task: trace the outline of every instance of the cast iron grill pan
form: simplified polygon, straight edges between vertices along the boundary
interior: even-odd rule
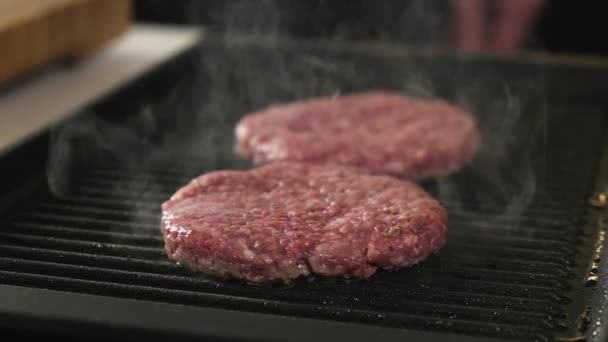
[[[12,210],[3,213],[0,234],[0,283],[78,293],[257,312],[456,334],[524,340],[552,340],[565,329],[566,307],[573,299],[568,296],[572,282],[584,266],[575,262],[581,246],[582,226],[586,219],[587,201],[602,141],[604,118],[602,110],[585,110],[584,119],[575,115],[580,109],[574,106],[549,108],[541,147],[529,153],[530,146],[516,146],[510,151],[514,156],[530,153],[535,189],[519,210],[504,211],[511,200],[503,193],[494,195],[490,184],[483,183],[473,168],[464,170],[445,181],[463,191],[444,193],[440,182],[429,182],[423,185],[447,206],[450,217],[448,245],[439,253],[417,266],[397,272],[380,272],[369,281],[331,280],[298,281],[288,286],[252,286],[232,280],[220,280],[193,273],[168,261],[163,252],[159,224],[159,204],[192,177],[211,169],[251,167],[236,157],[225,154],[212,162],[204,158],[191,158],[156,160],[142,168],[79,165],[62,196],[51,193],[42,175],[33,180],[37,184],[30,193],[12,206]],[[503,187],[517,195],[522,187],[522,171],[514,163],[501,179]],[[230,126],[226,125],[223,149],[230,150]]]

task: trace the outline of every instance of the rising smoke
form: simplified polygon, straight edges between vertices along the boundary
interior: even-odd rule
[[[380,45],[350,44],[345,41],[355,33],[338,28],[323,41],[311,40],[293,42],[288,38],[285,20],[293,16],[288,6],[275,1],[226,1],[224,9],[215,20],[219,27],[211,26],[212,34],[200,47],[198,60],[163,98],[147,99],[135,106],[133,112],[123,113],[128,119],[109,121],[94,111],[54,128],[47,176],[50,188],[59,196],[65,195],[74,176],[84,166],[138,169],[145,186],[122,187],[111,191],[133,192],[138,199],[151,192],[162,193],[163,186],[151,175],[161,164],[170,171],[193,175],[220,168],[242,168],[250,166],[233,155],[233,126],[240,115],[274,103],[319,96],[385,88],[398,90],[417,96],[445,98],[466,108],[477,117],[482,133],[482,151],[464,176],[437,180],[435,184],[437,196],[462,211],[461,200],[473,197],[479,202],[492,203],[501,209],[494,213],[497,219],[519,216],[535,195],[538,175],[538,156],[533,148],[521,150],[516,159],[511,156],[514,149],[535,144],[534,137],[545,129],[543,105],[534,114],[529,111],[531,103],[537,103],[545,97],[544,78],[541,68],[535,71],[535,87],[523,89],[509,79],[510,75],[495,64],[482,58],[480,63],[472,63],[468,58],[443,54],[430,54],[427,48],[420,55],[420,46],[430,46],[443,40],[441,19],[446,17],[445,6],[429,6],[427,1],[414,1],[402,8],[397,26],[403,39],[417,44],[413,50],[384,42]],[[189,10],[191,23],[199,23],[196,13],[204,12],[202,2],[195,2]],[[135,217],[140,211],[140,203],[133,204]]]

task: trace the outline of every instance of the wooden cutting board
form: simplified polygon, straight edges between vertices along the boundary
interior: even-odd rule
[[[81,58],[91,54],[110,40],[123,32],[130,24],[132,7],[131,0],[0,0],[0,86],[20,76],[54,61],[64,58]]]

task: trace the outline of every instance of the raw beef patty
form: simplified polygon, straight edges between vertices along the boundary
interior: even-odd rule
[[[442,205],[414,183],[382,175],[365,175],[351,168],[322,166],[288,162],[277,162],[246,171],[213,171],[194,179],[162,204],[162,228],[166,252],[171,259],[191,269],[218,276],[243,279],[253,283],[286,282],[301,276],[317,275],[329,277],[341,276],[356,278],[369,278],[378,268],[395,269],[418,263],[441,248],[446,240],[447,214]]]
[[[446,176],[462,168],[472,160],[478,148],[479,136],[474,118],[462,109],[443,100],[425,100],[385,91],[374,91],[333,97],[314,98],[297,102],[274,105],[256,112],[248,113],[238,122],[235,129],[238,153],[258,165],[276,161],[294,161],[326,165],[345,165],[376,174],[385,174],[412,180],[419,180]]]

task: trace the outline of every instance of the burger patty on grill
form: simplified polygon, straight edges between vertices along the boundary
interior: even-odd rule
[[[442,205],[416,184],[383,175],[365,175],[352,168],[323,166],[289,162],[276,162],[246,171],[214,171],[195,178],[162,204],[162,229],[167,256],[191,269],[212,275],[242,279],[255,283],[288,282],[301,276],[317,275],[331,277],[369,278],[380,268],[397,269],[418,263],[441,248],[446,240],[447,214]]]
[[[340,165],[354,167],[371,173],[392,175],[401,178],[416,180],[446,176],[462,168],[472,160],[478,148],[479,136],[474,118],[462,109],[442,100],[424,100],[386,91],[372,91],[333,97],[321,97],[290,103],[274,105],[258,111],[246,114],[236,125],[237,153],[259,165],[276,161],[293,161],[327,165]]]

